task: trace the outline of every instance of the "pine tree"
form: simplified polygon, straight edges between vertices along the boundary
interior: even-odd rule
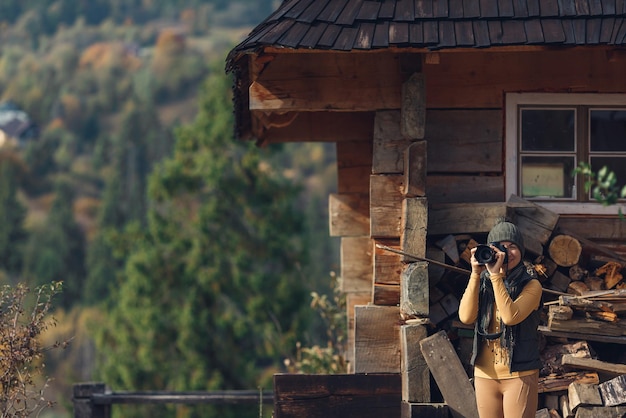
[[[63,283],[63,291],[59,298],[58,306],[69,308],[80,301],[85,278],[85,235],[75,220],[72,208],[74,192],[68,183],[61,180],[55,186],[55,197],[46,223],[33,231],[25,251],[24,275],[32,284],[43,285],[54,281]]]
[[[255,145],[236,142],[233,138],[228,79],[214,74],[206,85],[200,114],[194,124],[178,131],[174,156],[158,165],[149,182],[150,204],[147,229],[136,224],[126,229],[125,239],[118,241],[118,251],[128,253],[123,280],[117,285],[112,301],[108,328],[98,335],[99,352],[106,353],[101,370],[103,380],[116,389],[135,390],[163,389],[184,390],[250,389],[269,384],[268,380],[295,343],[309,316],[306,290],[298,269],[299,263],[304,262],[302,245],[303,215],[295,209],[295,200],[299,189],[273,170]],[[229,416],[225,410],[214,409],[195,414],[189,410],[186,416]]]
[[[14,155],[10,152],[3,151],[0,155],[0,271],[3,271],[11,276],[17,274],[21,269],[23,258],[23,246],[27,236],[26,232],[23,227],[23,222],[26,215],[26,209],[17,199],[18,181],[17,171],[20,166],[17,161]]]

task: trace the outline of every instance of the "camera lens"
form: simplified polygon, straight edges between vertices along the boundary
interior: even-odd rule
[[[486,245],[478,245],[474,254],[475,258],[479,264],[489,264],[495,261],[495,252],[490,246]]]

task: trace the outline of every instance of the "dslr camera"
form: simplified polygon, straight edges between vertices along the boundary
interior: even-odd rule
[[[494,246],[505,253],[504,264],[508,263],[508,254],[506,248],[498,242],[493,242],[489,245],[483,244],[478,245],[474,254],[475,258],[480,265],[491,264],[495,262],[496,258],[496,252],[492,249],[490,245]]]

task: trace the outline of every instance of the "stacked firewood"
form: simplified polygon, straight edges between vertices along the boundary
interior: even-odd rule
[[[540,387],[545,405],[544,416],[581,417],[625,416],[626,412],[626,364],[602,361],[590,346],[594,344],[611,345],[614,353],[623,352],[623,346],[626,342],[626,286],[623,275],[626,263],[620,256],[589,242],[584,245],[577,239],[568,235],[558,235],[550,241],[546,256],[540,256],[535,261],[535,266],[546,290],[548,300],[543,304],[547,315],[547,324],[539,328],[545,336],[575,343],[553,344],[543,349],[544,368],[541,372]],[[620,361],[626,360],[622,355]]]
[[[555,234],[546,244],[544,254],[527,257],[525,261],[528,267],[534,269],[544,289],[544,324],[539,328],[546,342],[541,354],[544,366],[540,373],[540,386],[541,400],[547,417],[623,416],[626,410],[626,365],[620,362],[626,361],[626,355],[622,355],[618,362],[603,361],[593,348],[594,344],[609,345],[615,353],[621,353],[626,342],[626,284],[624,278],[626,263],[620,256],[585,240],[581,240],[568,234]],[[465,282],[457,272],[438,273],[431,289],[431,321],[442,328],[446,328],[447,321],[454,319]],[[444,254],[446,259],[463,268],[469,268],[470,250],[485,238],[481,236],[457,235],[440,238],[434,245]],[[460,357],[465,360],[471,352],[472,327],[451,320],[454,331],[458,336],[456,348]]]

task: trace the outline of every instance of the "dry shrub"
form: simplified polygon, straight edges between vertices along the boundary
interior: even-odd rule
[[[52,306],[52,298],[61,290],[61,284],[57,282],[35,288],[33,292],[26,286],[22,284],[14,286],[5,285],[0,288],[0,417],[30,417],[53,405],[53,401],[45,400],[44,393],[47,383],[46,379],[42,383],[44,364],[42,360],[45,352],[49,349],[67,345],[64,343],[56,343],[49,347],[43,347],[38,340],[40,334],[55,323],[49,316]]]

